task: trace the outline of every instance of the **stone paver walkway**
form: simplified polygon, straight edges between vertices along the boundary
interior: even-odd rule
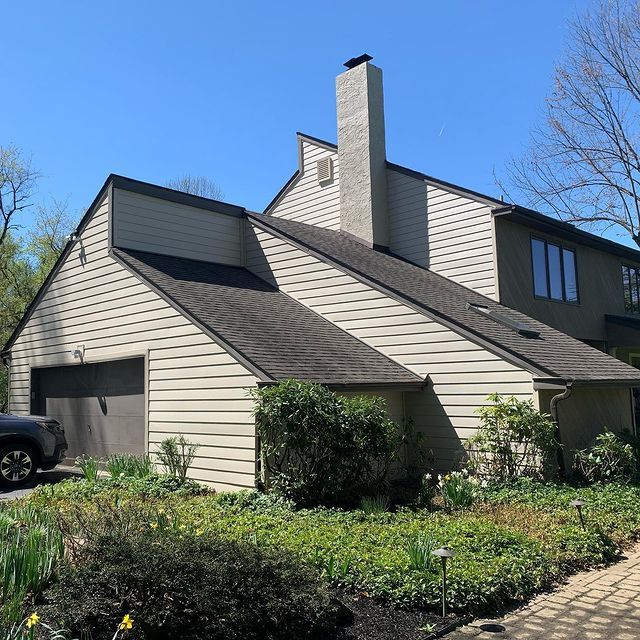
[[[511,640],[636,640],[640,639],[640,545],[626,553],[626,559],[608,568],[578,574],[554,592],[537,597],[526,606],[499,620],[478,620],[446,636],[447,640],[465,640],[469,638]],[[498,623],[504,626],[504,631],[482,630],[489,623]]]

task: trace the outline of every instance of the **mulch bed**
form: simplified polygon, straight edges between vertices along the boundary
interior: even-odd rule
[[[452,614],[445,618],[428,612],[402,610],[383,604],[372,599],[363,594],[357,594],[341,591],[336,594],[343,603],[353,612],[354,620],[352,624],[344,629],[341,640],[427,640],[431,638],[439,637],[439,633],[443,633],[462,623],[464,619]]]

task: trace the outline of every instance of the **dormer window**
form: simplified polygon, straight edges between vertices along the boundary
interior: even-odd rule
[[[535,297],[548,299],[561,302],[578,303],[578,288],[575,250],[567,248],[543,239],[532,237],[531,244],[534,292]]]
[[[622,265],[622,270],[625,310],[628,313],[640,314],[640,268],[626,265]]]

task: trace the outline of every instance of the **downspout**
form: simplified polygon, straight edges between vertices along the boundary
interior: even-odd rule
[[[571,395],[572,391],[573,380],[567,380],[565,383],[565,388],[563,392],[552,397],[550,403],[550,413],[555,423],[555,437],[557,444],[557,459],[560,478],[564,478],[566,475],[566,469],[564,457],[562,449],[562,441],[560,431],[560,427],[558,419],[558,411],[557,406],[560,401],[568,399]]]

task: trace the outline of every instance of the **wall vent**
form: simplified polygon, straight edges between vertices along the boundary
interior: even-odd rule
[[[333,181],[333,159],[329,156],[322,158],[317,161],[317,177],[318,183],[323,184]]]

